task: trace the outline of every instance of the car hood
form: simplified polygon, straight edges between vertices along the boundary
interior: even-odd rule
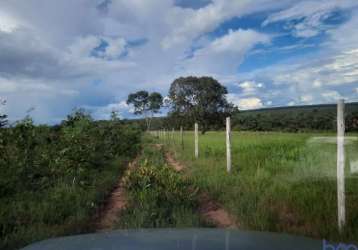
[[[25,250],[84,250],[145,250],[165,250],[169,249],[198,250],[231,250],[235,249],[246,250],[280,250],[295,249],[299,250],[322,249],[322,241],[301,237],[284,234],[235,230],[217,229],[143,229],[139,230],[119,230],[107,232],[81,235],[64,237],[51,239],[32,244],[22,249]]]

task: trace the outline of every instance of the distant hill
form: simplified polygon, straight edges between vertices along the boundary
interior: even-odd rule
[[[319,105],[292,106],[284,107],[276,107],[251,110],[243,110],[232,115],[232,126],[233,130],[269,131],[305,132],[306,131],[332,131],[336,130],[336,104],[323,104]],[[358,131],[358,102],[348,103],[345,106],[346,128],[347,131]],[[166,117],[159,117],[157,118],[153,118],[152,125],[152,129],[155,130],[164,128],[177,129],[181,124],[173,123],[172,120]],[[128,123],[136,123],[144,126],[144,121],[141,119],[136,119],[134,120],[127,120]],[[183,126],[186,129],[190,129],[194,126],[191,124],[187,124]],[[224,129],[224,120],[221,128],[216,127],[211,130]]]

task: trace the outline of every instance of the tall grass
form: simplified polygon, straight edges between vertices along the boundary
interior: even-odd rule
[[[164,154],[162,149],[153,145],[145,145],[140,159],[137,168],[131,172],[126,177],[126,183],[128,202],[127,208],[120,213],[117,228],[160,228],[167,227],[171,228],[184,227],[197,227],[204,225],[197,211],[198,206],[197,191],[189,180],[174,171],[171,167],[166,165]]]
[[[350,160],[358,160],[358,143],[356,142],[346,145],[347,154],[346,181],[347,225],[344,234],[339,234],[337,228],[336,159],[336,145],[332,143],[311,142],[312,134],[271,133],[259,132],[234,132],[232,138],[232,154],[233,170],[231,174],[226,174],[225,132],[210,132],[200,136],[199,140],[200,148],[199,159],[194,159],[194,137],[192,132],[186,132],[184,138],[184,149],[181,148],[179,134],[175,134],[174,140],[161,139],[175,154],[177,158],[188,166],[194,183],[199,187],[206,190],[218,200],[238,218],[241,227],[245,229],[284,232],[332,240],[358,240],[358,175],[350,173],[349,166]]]

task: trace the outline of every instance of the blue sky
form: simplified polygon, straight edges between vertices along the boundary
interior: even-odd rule
[[[26,111],[33,108],[30,114],[37,123],[58,123],[74,108],[82,107],[91,111],[96,119],[108,119],[112,110],[118,111],[123,118],[132,118],[131,109],[124,101],[130,92],[143,89],[160,92],[165,96],[173,80],[180,76],[213,76],[229,89],[228,99],[241,109],[250,109],[279,106],[325,103],[333,103],[341,97],[349,101],[358,101],[358,2],[354,0],[280,0],[236,0],[195,0],[61,0],[1,0],[0,5],[0,99],[8,101],[6,106],[1,106],[0,111],[8,114],[11,120],[21,119],[26,115]]]

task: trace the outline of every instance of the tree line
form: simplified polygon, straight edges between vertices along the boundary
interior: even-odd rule
[[[265,109],[249,111],[242,111],[233,115],[233,130],[269,131],[303,132],[316,131],[336,131],[337,108],[335,103],[330,105],[315,105]],[[345,127],[348,132],[358,132],[358,103],[347,103],[345,110]]]
[[[146,125],[143,129],[151,129],[156,130],[165,128],[168,129],[184,127],[183,128],[192,130],[194,122],[198,122],[200,126],[200,130],[204,133],[209,130],[220,130],[225,128],[224,120],[226,116],[231,116],[233,130],[270,131],[305,132],[306,131],[332,131],[336,129],[336,105],[318,105],[261,109],[262,110],[241,111],[226,99],[228,93],[227,89],[212,77],[181,77],[173,81],[170,87],[168,95],[165,99],[160,94],[155,92],[151,94],[145,91],[139,91],[129,95],[127,103],[133,105],[136,114],[145,116]],[[346,104],[346,109],[345,118],[347,131],[358,131],[358,103]],[[169,110],[166,117],[153,117],[153,115],[160,112],[163,107]],[[142,119],[131,121],[142,125]]]

